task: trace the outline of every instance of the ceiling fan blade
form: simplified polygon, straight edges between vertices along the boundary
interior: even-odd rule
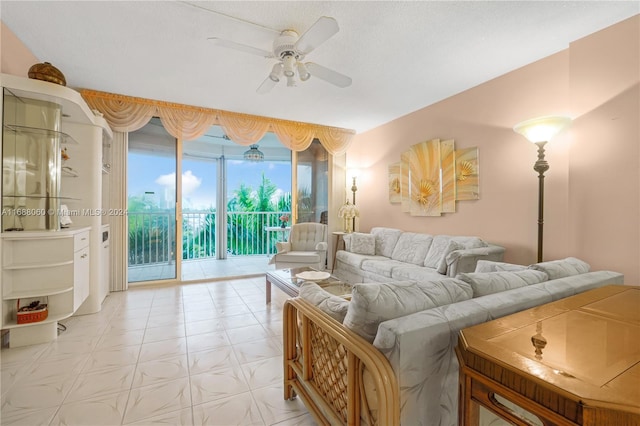
[[[250,32],[260,37],[269,38],[277,37],[281,32],[281,30],[274,29],[257,23],[211,9],[205,6],[210,5],[214,7],[217,6],[212,2],[191,3],[187,1],[181,1],[177,3],[205,11],[215,15],[219,17],[219,21],[214,21],[216,25],[228,23],[236,24],[243,32]]]
[[[269,75],[261,84],[257,89],[256,92],[259,94],[265,94],[272,90],[275,86],[277,83],[277,81],[274,81]]]
[[[304,34],[302,34],[294,46],[294,49],[303,54],[307,54],[327,40],[339,31],[339,27],[336,20],[334,18],[323,16],[318,19]]]
[[[268,58],[274,57],[272,53],[268,51],[254,47],[237,43],[229,40],[216,37],[212,37],[207,39],[210,40],[217,46],[231,49],[240,51],[251,54]]]
[[[305,64],[308,71],[311,75],[326,81],[339,87],[344,88],[350,86],[352,83],[352,79],[349,77],[338,72],[322,66],[311,62]]]

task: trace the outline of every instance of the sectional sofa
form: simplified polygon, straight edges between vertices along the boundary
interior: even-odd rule
[[[589,272],[589,265],[577,259],[567,259],[524,266],[486,261],[478,261],[477,272],[459,274],[456,278],[440,276],[428,281],[399,281],[355,284],[350,299],[327,293],[318,284],[307,282],[302,284],[299,297],[286,301],[284,308],[284,398],[300,396],[307,407],[321,424],[437,425],[457,425],[459,365],[454,350],[461,329],[609,284],[623,284],[623,275],[610,271]]]
[[[505,248],[488,243],[478,237],[435,235],[407,232],[395,228],[375,227],[368,233],[352,233],[344,236],[345,250],[337,251],[334,273],[350,283],[414,280],[421,281],[440,278],[444,276],[454,277],[460,272],[473,272],[478,260],[502,261]]]

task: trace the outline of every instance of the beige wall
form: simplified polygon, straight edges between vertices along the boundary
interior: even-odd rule
[[[357,197],[361,213],[360,229],[365,231],[374,226],[391,226],[406,230],[437,234],[477,235],[507,248],[505,261],[527,264],[535,263],[537,244],[537,175],[532,168],[536,158],[536,146],[512,131],[513,125],[523,120],[543,115],[562,114],[575,118],[575,124],[547,145],[547,159],[550,165],[545,181],[545,233],[544,256],[546,260],[575,256],[588,261],[594,269],[610,269],[623,272],[627,283],[640,283],[640,182],[638,65],[640,16],[635,17],[573,43],[568,49],[367,132],[357,135],[347,154],[348,167],[361,168]],[[457,202],[457,212],[439,217],[413,217],[401,211],[400,206],[388,204],[387,173],[388,165],[399,160],[400,153],[416,143],[433,138],[455,139],[456,148],[479,147],[480,177],[480,200]]]
[[[32,53],[15,35],[4,23],[0,21],[0,72],[2,73],[26,77],[29,69],[33,64],[40,62]]]

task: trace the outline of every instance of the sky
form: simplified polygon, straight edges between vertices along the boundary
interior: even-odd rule
[[[163,209],[169,204],[173,204],[173,195],[175,191],[175,159],[163,156],[151,156],[139,153],[128,153],[128,196],[143,196],[154,198]],[[242,181],[256,191],[261,181],[262,173],[274,183],[278,189],[277,194],[291,192],[291,162],[276,162],[272,161],[250,162],[235,160],[228,160],[227,165],[227,199],[232,198],[234,191],[239,188]],[[216,163],[211,161],[198,161],[189,159],[183,161],[183,210],[189,210],[208,209],[215,206],[216,192],[217,188],[216,179]]]

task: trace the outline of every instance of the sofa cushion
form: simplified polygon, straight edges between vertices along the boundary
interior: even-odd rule
[[[302,283],[300,286],[299,296],[308,301],[336,320],[342,323],[347,312],[349,302],[345,299],[339,296],[334,295],[321,288],[318,284],[308,281]]]
[[[384,321],[435,307],[469,299],[469,295],[463,290],[460,283],[454,278],[443,278],[437,281],[420,282],[410,281],[401,281],[390,283],[377,283],[357,284],[353,286],[352,297],[343,324],[350,329],[370,342],[374,340],[379,324]]]
[[[418,266],[405,264],[406,265],[393,268],[392,273],[392,278],[398,280],[404,281],[409,280],[421,281],[438,280],[443,278],[442,274],[438,273],[436,270],[422,266]]]
[[[429,235],[409,232],[404,232],[399,238],[392,253],[391,258],[398,261],[409,263],[416,265],[422,265],[432,243],[433,237]]]
[[[375,227],[371,229],[370,233],[375,236],[376,240],[376,255],[379,255],[391,258],[393,251],[398,240],[403,231],[398,229],[392,228],[379,227]]]
[[[386,260],[368,259],[363,261],[360,268],[364,271],[371,272],[385,277],[392,278],[392,272],[394,268],[406,266],[406,263],[398,261],[384,258]]]
[[[483,260],[478,260],[476,264],[475,273],[483,272],[485,273],[490,272],[513,271],[518,271],[527,269],[527,266],[502,262]]]
[[[568,257],[564,259],[539,263],[530,265],[529,268],[547,273],[550,280],[576,275],[589,272],[590,268],[589,264],[579,259],[571,257]]]
[[[349,246],[348,251],[359,254],[368,255],[375,255],[375,251],[376,245],[375,240],[375,236],[371,234],[361,233],[352,233],[349,238],[350,242]]]
[[[537,284],[548,280],[548,275],[544,272],[528,269],[518,271],[512,271],[481,273],[466,273],[458,274],[456,278],[466,282],[471,285],[473,292],[473,297],[478,297],[513,289],[533,284]]]
[[[365,260],[373,259],[384,260],[389,260],[382,256],[377,256],[363,255],[342,250],[338,250],[336,254],[336,259],[341,262],[359,269],[361,269],[362,263]]]

